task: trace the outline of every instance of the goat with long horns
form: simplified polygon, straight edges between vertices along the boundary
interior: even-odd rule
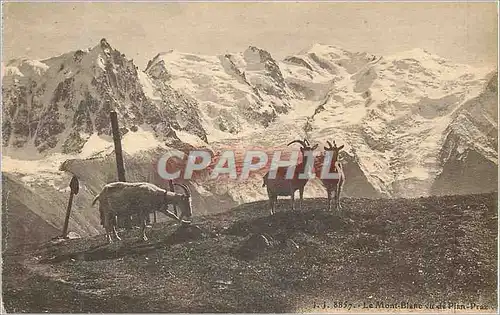
[[[148,240],[145,233],[146,227],[146,218],[148,214],[154,211],[158,211],[179,222],[184,223],[191,221],[184,221],[183,218],[191,219],[192,215],[191,192],[187,185],[183,184],[174,184],[182,189],[184,193],[171,192],[161,188],[153,184],[144,182],[114,182],[105,185],[100,193],[93,199],[92,206],[99,200],[99,211],[101,215],[101,219],[106,231],[106,236],[109,243],[113,243],[113,236],[118,240],[120,240],[116,230],[116,215],[129,215],[134,214],[138,215],[141,220],[142,229],[141,234],[144,241]],[[181,211],[180,216],[171,213],[167,208],[169,204],[178,205]]]
[[[295,193],[299,189],[300,206],[298,207],[302,208],[303,196],[305,186],[308,182],[308,178],[299,178],[299,174],[303,174],[306,167],[310,163],[309,159],[313,157],[311,153],[317,148],[318,144],[311,146],[308,140],[304,139],[305,140],[294,140],[287,144],[287,147],[295,143],[299,143],[301,146],[300,150],[303,158],[302,162],[296,165],[294,175],[290,178],[286,178],[288,167],[279,167],[276,172],[276,178],[273,179],[269,178],[269,172],[264,175],[262,188],[267,186],[267,191],[269,199],[271,216],[275,213],[275,208],[278,196],[291,196],[291,207],[294,211]]]

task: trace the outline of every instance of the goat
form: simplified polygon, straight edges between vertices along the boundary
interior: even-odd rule
[[[142,182],[131,183],[129,182],[113,182],[104,186],[102,190],[95,198],[92,203],[93,206],[99,200],[99,208],[102,224],[104,225],[109,243],[113,242],[111,232],[113,232],[117,240],[120,240],[116,230],[116,215],[130,215],[135,214],[140,217],[142,230],[141,233],[144,241],[148,240],[145,233],[146,223],[146,218],[151,212],[156,211],[162,212],[169,217],[184,223],[183,217],[192,218],[191,193],[188,187],[183,184],[173,184],[180,187],[184,190],[184,194],[177,193],[168,191],[150,183]],[[180,217],[167,210],[168,204],[178,205],[181,211]]]
[[[320,177],[323,185],[327,191],[328,203],[328,211],[331,211],[331,207],[332,193],[335,192],[335,205],[337,210],[341,210],[340,201],[340,195],[343,185],[345,182],[345,176],[340,162],[338,162],[338,156],[339,152],[344,146],[337,147],[334,140],[333,145],[327,140],[328,147],[324,147],[325,152],[331,152],[332,158],[330,165],[329,173],[338,173],[338,178],[331,179],[325,178]]]
[[[268,178],[269,172],[264,175],[262,188],[267,186],[267,193],[269,198],[271,215],[275,214],[275,206],[278,196],[291,196],[291,207],[294,211],[295,191],[299,190],[300,208],[301,210],[302,206],[304,189],[309,179],[301,179],[297,176],[304,171],[308,161],[309,157],[305,152],[312,152],[317,148],[318,144],[312,147],[310,145],[309,140],[304,139],[304,141],[300,140],[295,140],[287,144],[288,146],[294,143],[298,143],[302,146],[300,149],[303,158],[302,162],[296,165],[294,175],[289,179],[285,178],[288,167],[279,167],[277,170],[275,179]]]

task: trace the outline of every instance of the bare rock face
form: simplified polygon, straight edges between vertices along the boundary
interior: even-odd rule
[[[39,152],[58,151],[63,153],[78,152],[83,146],[91,134],[110,134],[110,126],[109,111],[114,110],[118,112],[120,125],[126,128],[143,124],[149,124],[160,138],[169,126],[177,129],[190,131],[206,141],[206,136],[200,124],[195,121],[184,123],[185,117],[197,117],[189,109],[192,104],[178,93],[168,89],[163,102],[155,102],[145,95],[140,75],[134,63],[114,48],[103,38],[98,45],[85,51],[80,50],[42,61],[22,60],[13,60],[7,64],[2,90],[3,96],[3,147],[34,147]]]
[[[194,99],[175,90],[168,84],[168,81],[161,80],[161,75],[157,78],[153,71],[149,78],[144,78],[144,80],[149,80],[153,81],[160,97],[160,99],[152,98],[151,102],[164,110],[161,116],[157,116],[156,119],[160,123],[163,117],[170,117],[170,124],[173,129],[185,131],[197,136],[207,143],[207,137],[206,132],[201,123],[201,115],[198,106],[198,102]]]
[[[446,130],[447,135],[441,150],[440,159],[443,169],[432,186],[432,193],[439,195],[483,193],[497,191],[498,171],[497,156],[493,150],[498,144],[498,118],[497,114],[498,84],[497,73],[493,73],[484,90],[479,96],[468,101],[456,113],[453,121]]]
[[[257,81],[254,83],[257,89],[264,91],[267,95],[272,95],[279,98],[287,98],[286,83],[279,67],[276,61],[272,57],[270,53],[262,49],[252,46],[251,46],[243,53],[243,57],[247,64],[247,69],[252,70],[262,68],[264,74],[272,80],[274,84],[264,84]]]

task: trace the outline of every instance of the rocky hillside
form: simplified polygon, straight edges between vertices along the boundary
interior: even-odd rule
[[[122,242],[107,246],[104,236],[61,242],[51,242],[4,252],[2,283],[3,301],[7,312],[54,313],[173,312],[182,313],[215,312],[276,313],[347,312],[333,303],[348,300],[350,311],[356,313],[368,312],[362,305],[380,303],[379,312],[409,312],[400,306],[402,301],[423,306],[424,312],[461,312],[447,305],[451,301],[463,306],[470,312],[497,313],[497,194],[478,195],[438,197],[410,199],[347,199],[344,204],[344,215],[324,210],[326,199],[307,199],[303,211],[290,211],[281,205],[275,216],[270,217],[263,201],[245,204],[225,213],[197,217],[195,222],[198,227],[181,227],[171,222],[156,225],[147,231],[150,240],[146,243],[138,241],[139,231],[121,232]],[[392,307],[387,304],[398,304],[397,310]]]

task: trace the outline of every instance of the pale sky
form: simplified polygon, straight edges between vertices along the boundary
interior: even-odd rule
[[[172,49],[184,52],[213,55],[243,51],[250,45],[265,49],[278,59],[297,53],[315,43],[332,44],[353,52],[362,51],[380,55],[386,55],[416,48],[422,48],[456,62],[478,65],[497,65],[498,36],[497,25],[497,7],[495,3],[444,3],[333,3],[156,3],[116,3],[3,3],[3,61],[20,57],[43,59],[79,49],[94,47],[104,36],[112,46],[133,59],[140,69],[144,69],[148,61],[158,53]]]

